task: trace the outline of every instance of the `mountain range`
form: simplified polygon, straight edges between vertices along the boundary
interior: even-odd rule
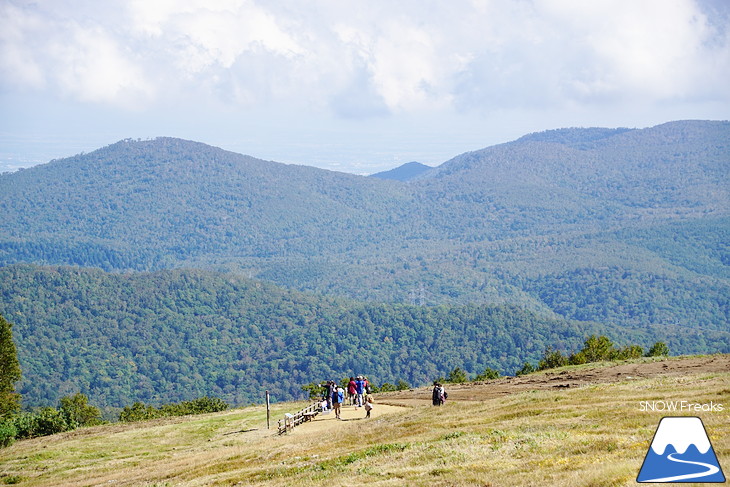
[[[194,142],[169,138],[139,141],[128,140],[88,153],[0,176],[0,264],[29,263],[100,267],[108,271],[146,271],[190,267],[237,273],[291,288],[370,301],[430,304],[509,303],[573,319],[587,319],[608,323],[653,324],[667,323],[728,329],[730,284],[730,194],[730,122],[680,121],[645,129],[563,129],[528,135],[515,141],[460,155],[406,182],[360,176],[260,160]]]
[[[511,142],[463,154],[432,168],[409,165],[391,173],[367,177],[262,160],[182,139],[124,140],[98,150],[0,176],[0,312],[15,324],[24,375],[23,392],[36,405],[78,387],[115,406],[138,398],[154,401],[189,399],[183,392],[215,393],[237,402],[250,400],[272,381],[280,398],[296,397],[299,383],[358,368],[359,360],[327,362],[328,351],[378,358],[371,371],[379,380],[405,379],[419,384],[458,365],[475,374],[486,365],[510,374],[525,360],[536,360],[547,345],[575,349],[589,332],[610,335],[621,345],[667,340],[675,353],[730,352],[730,123],[725,121],[677,121],[645,129],[572,128],[530,134]],[[282,386],[287,370],[296,381]],[[340,338],[337,323],[348,323]]]

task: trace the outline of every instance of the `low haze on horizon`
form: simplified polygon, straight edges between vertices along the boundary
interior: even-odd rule
[[[93,150],[126,138],[181,137],[264,159],[367,175],[413,161],[435,166],[463,152],[513,140],[527,133],[565,127],[647,127],[674,120],[693,119],[727,120],[730,116],[730,2],[719,0],[647,0],[638,2],[543,0],[357,2],[351,1],[166,0],[54,1],[0,0],[0,172]]]

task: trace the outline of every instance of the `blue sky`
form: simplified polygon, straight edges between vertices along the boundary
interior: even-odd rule
[[[574,126],[645,127],[677,119],[730,119],[730,2],[719,0],[482,0],[403,1],[293,0],[0,0],[0,171],[90,151],[125,138],[179,137],[203,142],[260,158],[361,174],[382,171],[413,160],[435,166],[463,152],[505,142],[531,132]]]

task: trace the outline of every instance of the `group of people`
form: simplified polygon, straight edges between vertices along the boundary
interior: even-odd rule
[[[326,383],[320,384],[324,391],[321,405],[324,412],[330,410],[334,412],[337,419],[341,419],[341,406],[346,403],[356,408],[364,407],[366,414],[366,419],[370,417],[373,406],[373,398],[371,394],[371,387],[368,378],[364,376],[349,377],[346,389],[332,380],[327,381]],[[442,383],[435,380],[432,392],[432,402],[434,406],[440,406],[444,404],[448,396]]]
[[[448,396],[443,385],[435,380],[434,385],[432,392],[432,402],[434,406],[440,406],[444,404]]]
[[[371,387],[367,377],[362,376],[350,377],[346,390],[331,379],[321,386],[324,388],[324,396],[322,402],[323,410],[333,410],[337,419],[341,419],[341,406],[347,401],[348,405],[353,405],[356,409],[359,407],[364,407],[366,414],[365,418],[369,418],[373,407],[373,397],[370,395]]]

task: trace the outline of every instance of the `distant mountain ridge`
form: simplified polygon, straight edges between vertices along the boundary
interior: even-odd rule
[[[729,329],[730,273],[730,123],[725,121],[677,121],[646,129],[567,129],[527,135],[521,139],[457,156],[407,183],[260,160],[197,143],[168,137],[143,142],[128,140],[88,153],[0,176],[0,265],[24,262],[99,267],[106,270],[151,270],[192,267],[234,272],[292,288],[373,301],[433,304],[507,303],[562,317],[641,325],[671,323],[693,327]]]
[[[390,170],[372,174],[371,177],[394,180],[404,182],[409,181],[428,172],[434,168],[415,161],[413,162],[406,163],[396,168]]]

